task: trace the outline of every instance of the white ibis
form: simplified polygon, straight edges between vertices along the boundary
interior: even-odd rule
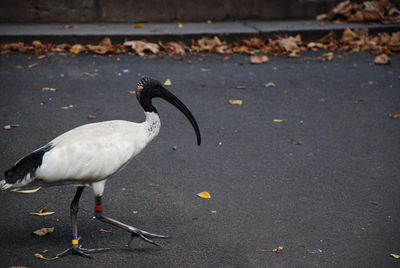
[[[44,186],[67,185],[74,185],[78,186],[77,190],[70,207],[70,211],[72,230],[72,247],[57,255],[59,257],[74,254],[86,257],[91,257],[90,253],[108,250],[108,248],[92,249],[83,248],[79,243],[77,224],[77,216],[80,196],[86,186],[92,187],[95,197],[95,218],[129,232],[131,236],[128,247],[134,237],[138,237],[147,242],[157,245],[153,238],[167,238],[167,236],[147,232],[103,215],[103,208],[101,202],[106,180],[122,168],[148,144],[159,132],[161,124],[158,112],[152,104],[152,99],[158,97],[167,101],[180,110],[189,120],[195,131],[198,145],[202,142],[198,125],[192,114],[188,109],[179,99],[166,89],[156,80],[146,77],[137,84],[136,91],[136,96],[145,113],[146,121],[139,123],[120,120],[107,121],[83,125],[73,129],[57,137],[44,146],[34,151],[16,162],[14,166],[5,172],[5,178],[0,181],[0,186],[2,190],[12,187],[21,187],[39,185]]]

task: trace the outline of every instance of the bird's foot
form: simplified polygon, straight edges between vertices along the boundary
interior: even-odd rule
[[[83,257],[92,258],[94,257],[89,254],[90,253],[94,253],[106,251],[111,249],[109,248],[104,248],[90,249],[84,248],[80,245],[75,246],[75,244],[73,247],[66,250],[57,255],[56,258],[65,257],[63,256],[72,255],[78,255]]]
[[[154,238],[160,238],[164,239],[169,238],[169,236],[156,234],[141,230],[137,228],[130,226],[129,229],[130,234],[131,232],[131,237],[127,245],[129,248],[132,241],[135,237],[138,237],[147,242],[157,246],[161,246],[160,245],[152,240]]]

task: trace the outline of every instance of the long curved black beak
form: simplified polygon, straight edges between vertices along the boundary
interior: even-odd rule
[[[197,123],[194,117],[187,107],[174,95],[169,91],[164,88],[162,89],[160,97],[167,101],[173,105],[183,113],[190,122],[196,134],[197,140],[197,144],[200,145],[201,143],[201,136],[199,128]]]

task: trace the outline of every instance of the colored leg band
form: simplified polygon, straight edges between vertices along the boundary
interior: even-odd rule
[[[102,206],[95,206],[95,211],[97,212],[101,212],[102,210]]]
[[[72,235],[72,240],[77,240],[78,239],[78,235]]]
[[[79,240],[75,239],[72,240],[72,245],[78,245],[79,244]]]

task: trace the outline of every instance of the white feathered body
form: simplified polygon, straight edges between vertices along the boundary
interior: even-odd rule
[[[157,113],[146,112],[146,120],[142,123],[137,123],[120,120],[107,121],[89,124],[75,128],[61,135],[49,142],[51,149],[44,153],[41,164],[32,175],[28,173],[25,177],[16,183],[9,186],[20,187],[28,185],[47,185],[47,186],[68,184],[81,185],[90,185],[97,182],[102,181],[114,174],[123,167],[135,156],[142,151],[145,146],[159,133],[160,125],[160,120]]]

